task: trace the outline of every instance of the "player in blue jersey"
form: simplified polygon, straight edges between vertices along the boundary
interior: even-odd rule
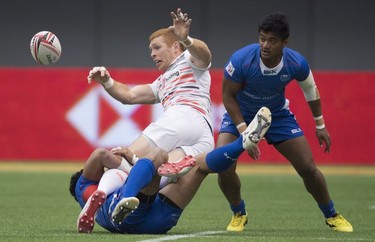
[[[237,138],[254,116],[259,107],[264,106],[268,107],[272,113],[272,124],[265,137],[269,145],[273,145],[279,153],[288,159],[302,179],[307,190],[314,198],[325,217],[326,223],[336,231],[353,232],[352,225],[336,212],[333,202],[329,194],[326,182],[323,174],[316,166],[308,143],[303,132],[297,122],[294,115],[289,109],[289,102],[285,96],[285,89],[290,82],[296,80],[303,92],[316,124],[316,135],[321,146],[325,145],[324,152],[330,152],[331,144],[330,136],[324,122],[319,93],[310,68],[305,58],[299,53],[286,47],[289,35],[289,26],[286,16],[280,13],[267,15],[258,26],[259,38],[259,43],[250,44],[234,52],[225,66],[222,88],[222,95],[223,103],[227,111],[224,115],[216,146],[220,147],[231,142]],[[230,223],[227,228],[228,231],[242,231],[247,222],[247,214],[244,201],[242,200],[240,190],[241,184],[234,164],[232,167],[218,176],[219,186],[226,197],[234,214]],[[260,150],[256,147],[248,152],[253,159],[259,159]]]
[[[111,151],[102,148],[100,157],[107,157],[106,161],[90,159],[85,163],[84,169],[71,176],[69,191],[83,209],[80,214],[77,223],[78,232],[90,233],[93,229],[95,222],[110,232],[119,233],[152,234],[165,233],[176,225],[184,209],[193,198],[202,182],[208,173],[214,173],[221,172],[229,168],[242,152],[253,148],[265,134],[270,126],[271,120],[271,114],[268,108],[262,107],[248,127],[234,142],[216,149],[206,154],[200,154],[195,157],[187,156],[177,164],[165,162],[168,158],[167,152],[158,148],[151,151],[144,157],[139,159],[129,172],[127,166],[119,165],[121,160],[131,160],[134,154],[127,148],[117,148]],[[198,164],[184,176],[180,177],[176,182],[159,189],[160,175],[167,176],[176,174],[188,164]],[[119,169],[110,169],[104,173],[105,166]],[[128,177],[125,172],[129,173]]]

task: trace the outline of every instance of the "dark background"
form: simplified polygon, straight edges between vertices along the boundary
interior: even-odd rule
[[[213,67],[222,68],[226,61],[235,50],[251,42],[257,42],[257,27],[260,20],[264,15],[277,11],[287,13],[290,22],[291,34],[288,45],[305,56],[313,69],[324,70],[375,70],[375,53],[374,49],[375,37],[375,0],[261,0],[257,1],[245,0],[139,0],[135,1],[123,0],[1,0],[0,5],[0,27],[1,31],[0,48],[0,66],[10,66],[33,67],[38,66],[30,54],[29,45],[32,36],[39,31],[48,30],[56,34],[61,42],[63,51],[62,58],[53,67],[90,67],[96,65],[131,68],[155,67],[149,56],[148,37],[151,32],[162,27],[168,27],[172,22],[170,13],[180,6],[193,20],[190,36],[202,39],[208,44],[213,54]]]

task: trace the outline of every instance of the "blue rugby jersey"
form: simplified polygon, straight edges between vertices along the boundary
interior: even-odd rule
[[[303,81],[309,76],[310,68],[305,58],[297,52],[288,48],[284,48],[282,60],[279,65],[273,68],[268,68],[262,63],[260,55],[260,44],[251,44],[236,51],[225,65],[224,77],[235,82],[244,84],[244,88],[239,91],[237,98],[243,115],[253,115],[258,111],[260,107],[265,106],[269,108],[272,113],[282,109],[286,103],[285,88],[292,80]]]

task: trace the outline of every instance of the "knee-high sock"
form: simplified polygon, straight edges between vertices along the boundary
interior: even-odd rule
[[[122,190],[121,195],[121,197],[134,197],[145,187],[150,183],[156,171],[155,167],[153,163],[150,159],[144,158],[140,158],[137,162],[133,167],[130,172],[127,180],[125,185]]]
[[[100,190],[104,192],[108,195],[115,191],[123,186],[128,176],[124,171],[117,169],[108,169],[103,175],[99,182],[97,190]]]
[[[244,149],[242,145],[242,134],[238,139],[231,143],[213,150],[213,151],[209,152],[206,157],[206,163],[209,169],[214,172],[217,173],[224,171],[230,167],[238,158],[242,153]]]

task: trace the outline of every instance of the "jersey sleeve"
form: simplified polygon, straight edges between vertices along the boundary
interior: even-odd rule
[[[149,84],[149,85],[152,90],[154,94],[156,99],[155,98],[155,103],[160,103],[160,100],[158,94],[157,85],[158,79],[156,79],[153,83]]]
[[[237,83],[241,83],[242,81],[242,77],[241,79],[242,73],[241,67],[235,52],[229,60],[225,65],[224,70],[224,77]]]
[[[296,71],[296,75],[295,79],[298,81],[302,81],[306,80],[309,75],[310,71],[310,68],[308,63],[306,59],[302,56],[300,56],[301,60],[300,61],[300,68],[299,66],[297,73]]]

